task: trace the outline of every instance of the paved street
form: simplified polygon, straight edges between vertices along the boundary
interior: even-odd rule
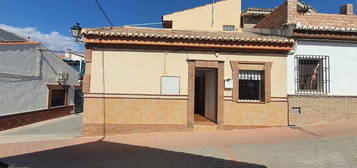
[[[196,133],[189,132],[183,133],[160,133],[129,135],[124,135],[112,137],[79,138],[7,144],[0,145],[0,161],[19,166],[55,168],[60,167],[127,167],[167,167],[171,168],[182,167],[197,167],[220,168],[232,167],[253,168],[285,168],[289,167],[300,168],[336,168],[354,168],[357,163],[357,121],[336,124],[320,125],[301,128],[263,128],[232,131]]]
[[[72,115],[56,119],[46,121],[26,126],[5,131],[0,132],[0,144],[4,143],[23,142],[31,141],[46,140],[63,139],[76,137],[81,136],[82,114],[74,114]]]

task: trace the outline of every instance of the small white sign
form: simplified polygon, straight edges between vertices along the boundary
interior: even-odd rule
[[[233,87],[233,80],[231,79],[225,79],[225,88],[228,89],[232,89]]]
[[[179,95],[180,89],[180,77],[174,76],[162,76],[161,79],[161,94],[166,95]]]

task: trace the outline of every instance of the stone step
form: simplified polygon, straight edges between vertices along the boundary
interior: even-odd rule
[[[195,124],[194,127],[193,131],[196,132],[213,132],[217,130],[217,125],[209,124]]]

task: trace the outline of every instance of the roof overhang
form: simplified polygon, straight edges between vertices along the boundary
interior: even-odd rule
[[[125,47],[132,46],[141,47],[168,48],[177,49],[200,50],[225,51],[229,51],[250,50],[266,52],[288,52],[293,49],[294,43],[283,43],[261,42],[248,42],[226,41],[218,41],[200,40],[178,39],[168,39],[146,38],[142,38],[134,37],[136,38],[128,37],[100,37],[93,35],[86,35],[84,41],[86,44],[95,45],[127,46]]]
[[[34,41],[17,41],[9,42],[11,41],[7,42],[0,41],[0,45],[37,45],[41,43]]]
[[[292,38],[304,38],[317,39],[321,39],[340,40],[344,40],[353,41],[357,41],[357,32],[342,32],[330,31],[312,30],[294,30],[292,36]]]

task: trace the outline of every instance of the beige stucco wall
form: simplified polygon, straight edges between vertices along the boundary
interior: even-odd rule
[[[102,51],[94,50],[92,58],[93,59],[91,69],[91,80],[90,93],[109,93],[132,94],[160,94],[161,84],[161,76],[180,76],[180,95],[187,95],[188,87],[188,70],[187,59],[210,60],[220,60],[225,61],[225,79],[232,78],[232,73],[230,61],[258,61],[271,62],[273,63],[271,73],[272,88],[271,95],[273,97],[287,97],[287,81],[286,56],[279,54],[265,54],[243,53],[218,53],[218,54],[210,52],[182,52],[160,51],[128,50],[110,50]],[[104,72],[105,80],[103,84],[103,55],[105,55],[104,61],[105,73]],[[225,96],[232,96],[231,90],[225,90]],[[102,87],[105,82],[105,88]]]
[[[91,93],[113,93],[146,94],[160,94],[161,80],[161,76],[180,76],[180,95],[187,95],[187,85],[188,71],[186,59],[186,53],[180,52],[173,53],[161,51],[147,51],[133,50],[135,51],[120,50],[112,51],[108,50],[106,51],[93,51],[92,59],[91,84],[90,89]],[[103,55],[105,55],[104,62],[105,71],[104,75],[105,79],[105,88],[103,88]]]
[[[172,124],[183,125],[187,124],[187,100],[175,100],[153,99],[129,99],[107,98],[106,99],[100,98],[85,98],[85,114],[83,117],[83,122],[87,124],[101,124],[105,121],[103,119],[105,114],[106,118],[105,124]]]
[[[163,21],[173,21],[173,29],[179,29],[190,30],[194,29],[201,30],[211,30],[222,31],[222,25],[235,25],[235,27],[238,31],[240,28],[241,6],[241,0],[221,0],[223,1],[216,2],[213,6],[214,11],[213,18],[213,28],[212,25],[212,4],[209,4],[202,6],[177,12],[167,15],[163,16]]]
[[[251,103],[240,103],[229,101],[225,101],[224,106],[224,125],[228,125],[251,126],[288,126],[288,121],[287,102],[273,102],[265,104]]]
[[[232,78],[232,73],[230,61],[255,61],[272,62],[271,79],[272,82],[271,97],[287,97],[287,84],[286,56],[281,54],[251,53],[221,53],[205,52],[163,51],[143,50],[93,49],[91,68],[90,92],[88,95],[93,94],[91,98],[85,98],[84,123],[103,123],[104,98],[100,98],[101,93],[107,93],[109,97],[105,101],[106,114],[107,118],[106,123],[117,124],[187,124],[187,108],[188,82],[188,66],[187,59],[206,60],[217,60],[224,61],[225,68],[224,69],[225,79]],[[229,101],[232,91],[225,89],[226,100],[224,104],[224,125],[258,125],[279,126],[286,125],[287,121],[287,102],[274,102],[265,104],[247,103],[238,103]],[[180,77],[180,93],[181,97],[177,97],[182,100],[168,100],[176,98],[174,97],[160,96],[161,78],[163,75]],[[105,80],[103,82],[103,68]],[[123,98],[123,94],[130,99]],[[147,100],[147,95],[152,97]]]

